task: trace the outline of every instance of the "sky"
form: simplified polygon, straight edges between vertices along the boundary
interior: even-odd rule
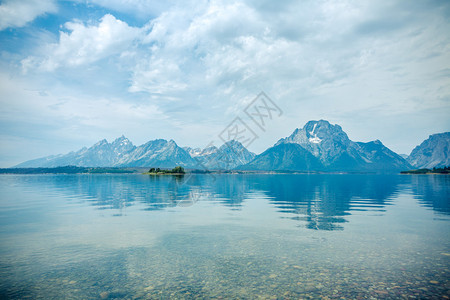
[[[250,126],[251,122],[244,110],[263,91],[283,112],[267,122],[265,129],[253,127],[258,138],[248,147],[252,152],[260,153],[310,120],[324,119],[341,126],[351,140],[366,142],[378,139],[395,152],[407,154],[431,134],[450,131],[450,1],[394,1],[335,0],[294,1],[250,0],[211,1],[77,0],[0,0],[0,167],[9,167],[30,159],[77,150],[106,138],[109,142],[125,134],[136,146],[157,138],[174,139],[179,146],[204,147],[211,143],[220,146],[219,134],[237,117]]]

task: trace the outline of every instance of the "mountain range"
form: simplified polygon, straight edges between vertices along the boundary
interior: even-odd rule
[[[82,167],[147,167],[172,168],[176,166],[182,166],[186,168],[196,169],[215,170],[233,169],[238,166],[250,162],[256,155],[248,150],[239,142],[233,140],[226,143],[219,148],[212,146],[204,150],[194,149],[187,147],[181,148],[172,140],[156,139],[139,146],[135,146],[130,140],[123,136],[109,143],[105,140],[100,141],[89,148],[83,148],[78,151],[69,153],[64,155],[55,155],[24,162],[15,167],[54,167],[72,165]]]
[[[20,164],[15,167],[53,167],[70,165],[88,167],[148,167],[171,168],[179,165],[191,169],[218,170],[267,170],[345,172],[394,172],[416,168],[443,166],[450,165],[450,132],[432,135],[420,145],[416,147],[406,159],[392,151],[377,140],[365,143],[352,141],[338,124],[334,125],[324,120],[307,122],[302,128],[295,129],[291,135],[280,140],[261,154],[257,155],[247,150],[239,141],[231,140],[219,147],[211,145],[203,149],[178,146],[173,140],[156,139],[136,147],[130,140],[123,136],[109,143],[105,140],[100,141],[89,148],[83,148],[78,151],[31,160]]]

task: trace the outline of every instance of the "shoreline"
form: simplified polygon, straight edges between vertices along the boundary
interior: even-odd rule
[[[322,175],[381,175],[450,175],[450,172],[446,169],[424,169],[400,171],[348,171],[350,172],[342,171],[308,171],[274,170],[270,171],[258,170],[211,170],[189,169],[182,173],[172,173],[170,169],[164,169],[159,172],[148,172],[149,167],[87,167],[65,166],[64,167],[42,168],[0,168],[0,174],[27,174],[31,175],[48,174],[135,174],[156,176],[165,175],[174,175],[178,176],[187,175],[204,175],[208,174],[213,175],[225,174],[234,175],[291,175],[295,174]]]
[[[195,169],[193,170],[188,170],[184,173],[156,172],[147,172],[148,168],[142,167],[129,168],[101,167],[95,168],[67,166],[68,167],[42,168],[0,168],[0,175],[12,174],[21,175],[60,174],[125,174],[158,176],[163,175],[174,175],[178,176],[185,175],[218,175],[222,174],[233,175],[290,175],[298,174],[317,175],[392,175],[426,175],[430,174],[443,175],[447,175],[449,174],[437,173],[416,173],[407,171],[397,172],[381,172],[355,171],[351,172],[337,171],[332,171],[328,172],[322,171],[296,171],[282,170],[278,171],[240,170],[212,170],[208,171]]]

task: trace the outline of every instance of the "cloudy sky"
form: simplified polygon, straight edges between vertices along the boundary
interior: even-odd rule
[[[409,154],[413,148],[431,134],[450,130],[450,1],[363,1],[359,0],[313,1],[232,0],[226,1],[64,0],[6,0],[0,2],[0,118],[1,124],[0,167],[8,167],[29,159],[76,150],[105,138],[111,141],[123,134],[138,145],[157,138],[173,139],[181,146],[204,147],[212,141],[219,145],[217,136],[236,116],[247,122],[243,110],[262,90],[283,110],[283,115],[268,122],[266,131],[257,131],[258,138],[249,149],[259,153],[310,120],[325,119],[341,125],[353,141],[368,141],[377,139],[396,152]]]

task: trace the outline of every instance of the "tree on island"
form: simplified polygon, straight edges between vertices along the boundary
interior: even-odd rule
[[[184,168],[180,166],[178,166],[174,168],[170,171],[173,173],[175,173],[184,174],[185,172]]]
[[[148,172],[148,173],[152,173],[156,174],[160,173],[161,174],[185,174],[185,171],[183,167],[179,166],[178,166],[170,170],[162,170],[159,168],[150,168]]]
[[[428,169],[426,168],[413,170],[403,171],[399,172],[402,174],[450,174],[450,166],[442,167],[435,167],[432,169]]]

